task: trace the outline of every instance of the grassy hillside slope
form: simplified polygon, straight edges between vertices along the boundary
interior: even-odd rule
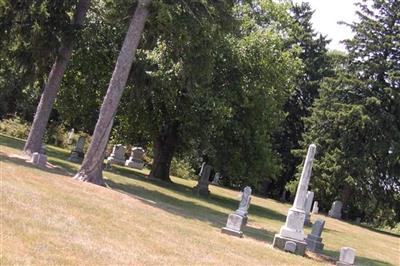
[[[1,219],[1,240],[0,265],[21,264],[33,264],[40,265],[49,264],[110,265],[135,264],[158,265],[162,264],[177,265],[206,265],[311,265],[332,264],[329,260],[313,257],[300,257],[271,248],[273,236],[284,222],[289,205],[258,197],[253,197],[249,213],[249,224],[244,230],[245,237],[241,239],[221,234],[220,229],[225,225],[228,214],[238,207],[238,192],[210,185],[211,195],[209,199],[195,198],[190,191],[196,182],[173,177],[174,184],[167,184],[145,178],[146,171],[135,171],[122,167],[115,167],[113,171],[105,173],[110,189],[72,180],[70,174],[76,170],[78,165],[66,161],[69,152],[52,146],[46,147],[50,163],[64,167],[62,169],[39,169],[12,154],[21,154],[23,141],[0,135]],[[322,235],[325,246],[324,254],[337,259],[340,247],[349,246],[357,249],[357,265],[400,265],[399,251],[400,238],[392,234],[379,232],[320,215],[312,215],[311,220],[321,218],[326,220],[326,227]],[[311,228],[306,228],[307,234]]]

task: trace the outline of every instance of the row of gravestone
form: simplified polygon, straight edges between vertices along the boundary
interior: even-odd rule
[[[273,247],[296,254],[304,256],[306,249],[316,253],[321,252],[324,246],[321,236],[326,221],[318,219],[313,225],[311,233],[305,237],[304,232],[304,224],[307,223],[311,224],[310,216],[310,212],[314,194],[313,192],[307,190],[311,174],[312,165],[316,147],[312,144],[309,148],[297,189],[295,199],[292,208],[290,208],[285,223],[281,228],[280,232],[274,236]],[[247,218],[251,197],[251,187],[246,187],[243,192],[241,201],[237,210],[228,216],[226,226],[222,228],[222,232],[233,236],[243,237],[242,229],[247,223]],[[355,249],[348,247],[343,247],[340,251],[340,257],[336,264],[340,266],[349,265],[353,265],[355,260]],[[332,204],[331,210],[328,214],[332,217],[337,218],[341,218],[341,202],[337,201]],[[318,213],[318,202],[314,203],[312,213]]]
[[[113,146],[112,152],[108,158],[106,164],[107,168],[111,168],[111,165],[114,164],[124,165],[133,168],[141,169],[145,166],[145,162],[143,160],[145,153],[144,149],[140,147],[133,147],[131,150],[131,154],[128,160],[125,160],[125,155],[126,149],[122,144],[118,144]],[[68,159],[70,161],[80,163],[84,156],[84,151],[85,137],[80,136],[77,141],[75,146],[73,150],[72,150]]]

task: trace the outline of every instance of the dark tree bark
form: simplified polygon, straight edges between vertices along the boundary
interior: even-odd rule
[[[114,70],[108,88],[107,92],[100,110],[99,118],[94,131],[92,141],[86,154],[83,162],[79,171],[74,178],[81,181],[89,182],[100,185],[104,185],[104,181],[101,168],[104,157],[104,153],[109,137],[115,115],[124,89],[127,81],[144,26],[149,13],[148,8],[151,0],[139,0],[137,7],[131,21]]]
[[[170,176],[169,175],[171,163],[174,154],[178,143],[177,136],[177,125],[168,126],[163,129],[158,135],[154,141],[154,158],[152,168],[149,177],[171,182]]]
[[[73,26],[73,30],[68,34],[66,34],[63,40],[56,59],[53,65],[39,103],[35,114],[33,123],[27,140],[24,147],[24,152],[30,155],[35,152],[40,152],[46,128],[54,102],[56,98],[57,92],[60,86],[62,78],[66,69],[67,65],[70,60],[73,48],[73,42],[76,36],[77,31],[81,28],[90,4],[90,0],[80,0],[77,4],[72,26]]]

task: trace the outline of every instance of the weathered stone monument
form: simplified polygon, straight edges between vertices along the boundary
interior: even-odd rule
[[[197,195],[204,196],[208,196],[210,192],[208,188],[209,184],[209,179],[211,172],[212,168],[211,165],[209,165],[205,163],[203,163],[199,174],[200,177],[199,178],[198,184],[193,188],[193,193]]]
[[[118,145],[114,145],[113,148],[111,155],[107,158],[107,164],[115,164],[124,165],[125,163],[125,147],[121,144],[116,144]]]
[[[313,215],[314,214],[318,214],[319,210],[318,203],[318,201],[314,201],[314,202],[312,210]]]
[[[219,172],[216,172],[213,179],[212,184],[216,184],[215,185],[219,184],[219,179],[220,181],[221,176]]]
[[[30,162],[31,162],[35,165],[43,167],[45,167],[47,162],[47,157],[46,155],[41,153],[35,152],[34,154],[33,152]]]
[[[73,127],[70,132],[69,130],[67,142],[67,144],[70,145],[73,143],[74,131]]]
[[[337,266],[343,266],[354,265],[355,260],[355,256],[356,250],[352,248],[348,247],[342,247],[340,251],[340,255],[339,259],[336,263]]]
[[[143,169],[145,164],[143,160],[145,152],[143,148],[139,147],[133,147],[131,150],[131,154],[128,160],[126,160],[125,165],[132,168]]]
[[[84,136],[80,136],[78,139],[74,149],[72,150],[70,155],[68,159],[70,161],[78,163],[83,159],[84,155],[84,146],[86,138]]]
[[[333,218],[340,219],[341,219],[342,215],[342,211],[343,203],[340,201],[334,201],[332,205],[330,211],[328,213],[329,216]]]
[[[305,240],[307,244],[307,249],[313,252],[318,253],[322,251],[324,246],[321,236],[325,223],[326,222],[318,218],[313,225],[311,233],[307,235],[307,237]]]
[[[244,225],[246,225],[247,224],[248,216],[247,217],[249,206],[250,208],[251,196],[252,191],[251,188],[248,186],[246,186],[243,191],[240,204],[239,203],[239,207],[235,212],[236,214],[241,215],[244,219]]]
[[[251,200],[251,192],[252,192],[251,188],[247,186],[247,187],[244,188],[239,206],[239,208],[233,213],[228,216],[228,218],[226,226],[222,228],[221,232],[227,234],[240,237],[243,237],[242,226],[246,225],[248,217],[247,216]]]
[[[279,249],[288,251],[304,256],[307,244],[304,240],[304,232],[303,228],[305,219],[305,211],[304,209],[311,172],[314,157],[316,149],[316,145],[311,144],[308,149],[307,155],[304,164],[300,180],[298,185],[294,203],[291,209],[289,209],[285,225],[281,227],[279,234],[276,234],[273,241],[273,247],[279,248]],[[286,244],[288,241],[295,243],[295,247],[293,252],[293,248],[289,249]],[[288,243],[289,246],[293,247],[293,243]]]
[[[312,224],[310,218],[310,213],[313,200],[314,196],[314,192],[308,190],[305,203],[305,220],[304,225],[309,226],[313,225]]]

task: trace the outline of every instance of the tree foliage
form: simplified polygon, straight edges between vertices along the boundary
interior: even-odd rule
[[[314,142],[318,147],[317,159],[313,170],[314,176],[311,182],[311,187],[316,193],[317,198],[323,199],[322,206],[327,211],[332,201],[339,199],[344,202],[347,217],[354,218],[359,216],[368,221],[393,223],[399,221],[400,169],[400,118],[399,78],[400,6],[399,1],[383,1],[377,0],[370,6],[359,2],[360,11],[358,13],[360,21],[351,25],[355,35],[353,39],[345,41],[348,52],[347,61],[338,61],[336,77],[326,80],[322,86],[321,95],[312,109],[312,116],[306,120],[307,130],[304,136],[304,145]]]

